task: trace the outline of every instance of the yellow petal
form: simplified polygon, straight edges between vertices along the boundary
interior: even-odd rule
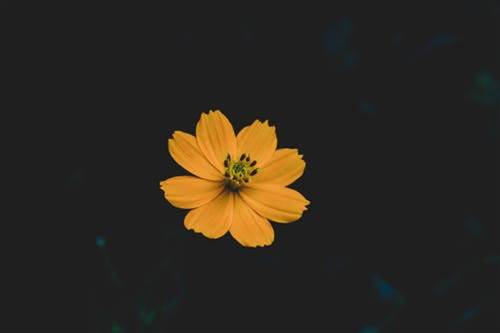
[[[224,172],[224,161],[226,158],[228,153],[234,158],[236,151],[236,139],[232,125],[229,121],[219,110],[211,111],[208,114],[202,113],[201,117],[196,126],[196,137],[198,145],[210,163],[222,173]]]
[[[229,191],[223,191],[219,196],[207,204],[192,210],[185,216],[184,224],[186,228],[200,233],[209,238],[218,238],[224,235],[229,229],[231,225],[233,214],[233,209],[234,193]]]
[[[253,184],[242,187],[239,192],[241,196],[249,206],[255,210],[260,215],[273,221],[286,223],[298,220],[301,216],[303,211],[307,209],[306,207],[310,202],[306,199],[298,192],[292,189],[278,185],[268,184]]]
[[[191,176],[177,176],[165,180],[160,183],[161,188],[164,192],[165,198],[174,206],[180,208],[189,209],[201,206],[214,199],[217,195],[223,191],[224,187],[223,183],[219,181],[211,181]]]
[[[270,223],[264,218],[251,209],[241,198],[238,194],[235,194],[233,220],[230,229],[231,234],[238,242],[244,246],[251,247],[270,245],[274,239],[274,231]]]
[[[179,131],[175,131],[173,135],[173,139],[169,139],[168,144],[169,151],[171,155],[178,164],[193,174],[202,178],[210,180],[221,180],[223,177],[222,173],[215,168],[206,158],[198,146],[195,137],[187,133]]]
[[[262,122],[255,120],[253,124],[244,128],[238,133],[237,140],[237,149],[238,147],[237,157],[244,153],[249,153],[251,158],[252,159],[257,161],[257,167],[261,168],[269,161],[276,149],[277,145],[277,139],[274,126],[269,126],[268,121]]]
[[[302,175],[305,167],[305,163],[302,159],[302,155],[299,155],[297,149],[289,149],[285,148],[276,150],[272,157],[265,167],[261,168],[257,174],[252,177],[252,183],[265,183],[286,186],[292,183]]]

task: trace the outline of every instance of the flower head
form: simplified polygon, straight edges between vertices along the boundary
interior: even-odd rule
[[[274,126],[269,126],[267,121],[263,122],[256,120],[250,125],[245,127],[236,135],[230,122],[219,110],[202,113],[196,127],[196,137],[181,131],[175,131],[168,143],[169,152],[175,161],[193,175],[172,177],[160,183],[166,199],[177,208],[190,209],[183,222],[186,228],[200,233],[209,238],[220,238],[228,232],[243,246],[252,247],[270,245],[274,239],[274,231],[269,221],[286,223],[298,220],[309,203],[300,193],[287,187],[304,173],[305,163],[296,149],[277,149],[277,139]]]

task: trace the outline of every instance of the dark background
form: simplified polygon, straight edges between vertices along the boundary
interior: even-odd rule
[[[12,278],[24,283],[10,300],[14,312],[34,308],[37,315],[12,317],[9,331],[40,330],[50,322],[48,330],[103,332],[226,331],[431,332],[491,332],[500,330],[500,231],[498,213],[498,145],[500,98],[500,7],[497,1],[457,1],[434,4],[410,2],[395,6],[361,2],[315,7],[260,7],[248,1],[237,7],[152,5],[54,4],[2,4],[4,48],[12,57],[5,63],[15,73],[8,83],[16,102],[12,112],[23,129],[16,132],[20,149],[15,149],[26,186],[12,193],[22,199],[19,216],[39,216],[29,228],[18,217],[16,268],[49,243],[42,260],[32,260],[36,274],[22,277],[13,269]],[[167,204],[159,187],[160,180],[187,173],[168,156],[167,141],[175,129],[193,133],[200,113],[219,107],[238,130],[258,118],[277,126],[279,147],[297,147],[308,164],[304,176],[292,185],[312,202],[300,221],[289,225],[273,224],[277,237],[270,248],[243,249],[229,235],[213,241],[183,228],[184,211]],[[49,231],[51,241],[40,240],[39,233]]]

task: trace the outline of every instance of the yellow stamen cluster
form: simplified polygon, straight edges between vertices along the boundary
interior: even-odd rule
[[[258,173],[258,168],[256,167],[257,161],[251,159],[249,154],[242,154],[238,160],[232,160],[229,153],[224,161],[224,165],[225,169],[224,171],[225,183],[231,190],[237,190],[246,183],[250,182],[251,177]]]

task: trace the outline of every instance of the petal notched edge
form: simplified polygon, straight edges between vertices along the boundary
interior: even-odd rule
[[[270,245],[274,240],[274,231],[268,220],[257,214],[254,210],[249,207],[239,194],[235,194],[233,221],[230,230],[232,237],[242,245],[246,247],[257,247]]]
[[[260,215],[273,221],[277,222],[286,223],[295,221],[299,219],[307,208],[306,206],[310,203],[304,196],[297,191],[283,186],[271,184],[253,184],[243,187],[240,191],[240,195],[246,203]]]
[[[234,200],[234,193],[229,191],[223,191],[219,196],[207,204],[192,210],[185,216],[184,224],[186,228],[202,234],[206,237],[214,239],[222,237],[228,231],[231,226],[233,218]]]
[[[168,140],[168,147],[170,154],[175,161],[186,170],[199,177],[210,180],[222,180],[224,175],[219,171],[208,161],[203,153],[198,146],[196,139],[193,135],[180,131],[175,131],[171,139]]]
[[[233,127],[227,118],[218,110],[215,111],[209,111],[209,114],[202,113],[196,127],[196,138],[201,151],[203,152],[207,159],[219,172],[223,173],[224,169],[224,165],[223,163],[226,158],[228,153],[235,157],[236,151],[236,138]]]
[[[270,159],[275,151],[277,146],[277,141],[276,130],[274,126],[269,126],[268,121],[263,122],[256,120],[250,125],[245,127],[238,133],[237,140],[238,156],[243,153],[249,153],[252,159],[257,161],[257,166],[260,168],[264,167]]]
[[[166,200],[176,207],[186,209],[192,209],[204,205],[212,200],[224,190],[224,186],[222,182],[216,181],[212,181],[192,176],[175,176],[177,177],[172,177],[160,182],[160,186],[164,193]]]
[[[292,149],[285,148],[276,150],[272,157],[265,167],[262,168],[257,175],[252,178],[252,182],[257,183],[266,183],[287,186],[302,176],[306,164],[301,155],[299,155],[297,149]]]

